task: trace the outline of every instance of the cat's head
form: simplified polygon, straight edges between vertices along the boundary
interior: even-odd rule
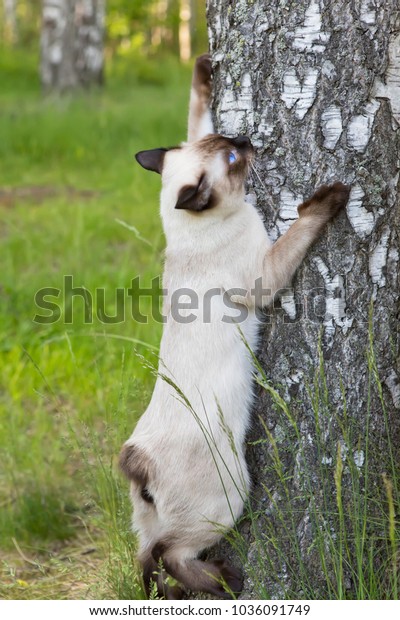
[[[146,169],[159,173],[162,177],[161,210],[164,218],[177,211],[199,217],[206,212],[210,215],[224,217],[230,212],[240,208],[244,198],[244,185],[253,155],[253,147],[248,137],[229,138],[216,134],[210,134],[197,141],[168,149],[156,149],[139,152],[136,156],[137,161]]]

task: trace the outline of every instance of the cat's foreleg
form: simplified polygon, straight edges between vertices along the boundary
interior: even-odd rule
[[[193,142],[200,139],[205,136],[214,132],[210,104],[212,84],[212,72],[211,59],[209,54],[204,54],[196,59],[192,80],[189,108],[188,131],[188,142]]]
[[[263,259],[263,282],[264,296],[262,303],[255,301],[258,306],[266,305],[271,302],[278,291],[290,285],[293,276],[305,257],[309,248],[319,237],[325,225],[345,207],[349,196],[350,188],[339,181],[329,186],[325,185],[319,188],[310,199],[298,206],[299,217],[286,233],[279,238],[277,242],[268,249]]]

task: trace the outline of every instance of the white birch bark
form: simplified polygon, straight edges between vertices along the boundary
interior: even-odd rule
[[[105,0],[43,0],[43,15],[41,41],[41,79],[43,87],[47,90],[63,91],[102,83],[104,59],[103,50],[105,7]]]
[[[399,276],[400,228],[399,174],[400,68],[400,21],[398,0],[303,0],[299,2],[253,0],[207,0],[209,33],[214,66],[214,113],[218,132],[228,135],[247,134],[256,147],[259,178],[249,189],[266,215],[266,225],[273,239],[279,237],[297,216],[296,206],[321,184],[339,180],[353,185],[347,213],[331,224],[310,254],[295,280],[293,294],[288,294],[265,326],[259,356],[267,375],[292,409],[302,436],[282,436],[282,423],[270,397],[259,389],[254,415],[255,425],[250,438],[254,442],[267,435],[257,420],[261,418],[287,456],[282,465],[297,516],[296,537],[311,581],[322,598],[329,596],[329,590],[314,547],[315,533],[310,525],[311,498],[302,471],[314,472],[315,496],[314,503],[324,516],[324,506],[320,503],[318,473],[322,466],[331,467],[333,481],[337,447],[345,444],[339,421],[344,414],[344,402],[353,427],[351,448],[355,463],[364,462],[366,416],[373,448],[368,456],[371,477],[379,495],[388,455],[387,434],[378,390],[373,380],[370,386],[367,360],[369,307],[372,299],[372,324],[377,363],[397,464],[400,460]],[[249,459],[255,480],[253,509],[258,515],[260,536],[265,530],[265,519],[276,519],[281,500],[279,482],[271,467],[273,452],[268,442],[249,447]],[[264,583],[271,598],[292,594],[296,599],[296,568],[300,564],[284,534],[280,542],[285,560],[265,541],[265,566],[270,560],[276,566]],[[320,361],[318,342],[320,337],[329,403],[318,407],[323,432],[324,454],[317,452],[315,406],[312,402]],[[255,598],[255,537],[246,524],[242,531],[247,543],[247,579],[243,598]],[[323,518],[332,536],[338,536],[328,511]],[[352,493],[345,468],[343,475],[344,497]],[[353,578],[344,567],[346,583],[351,590]],[[331,510],[335,510],[335,489],[333,485]],[[360,468],[360,486],[365,482]]]

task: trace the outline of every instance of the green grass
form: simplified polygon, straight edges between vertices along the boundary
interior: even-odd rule
[[[42,97],[36,74],[37,56],[0,50],[0,231],[2,250],[0,281],[0,484],[0,598],[47,598],[104,597],[133,599],[144,597],[132,563],[134,539],[129,533],[130,513],[128,487],[115,466],[116,455],[147,403],[154,379],[141,360],[153,359],[162,332],[159,323],[139,324],[128,317],[119,324],[104,324],[95,316],[92,325],[84,324],[84,300],[75,299],[73,324],[65,324],[65,312],[72,300],[59,297],[64,306],[59,321],[52,324],[35,324],[35,292],[44,287],[63,289],[63,274],[73,274],[74,286],[85,286],[93,295],[96,288],[105,288],[107,314],[114,314],[114,288],[129,288],[132,279],[139,274],[148,285],[161,271],[163,241],[158,210],[159,178],[141,169],[134,160],[134,153],[141,149],[174,144],[184,139],[190,71],[165,58],[158,66],[137,58],[111,65],[106,89],[66,98]],[[119,222],[137,228],[137,235]]]

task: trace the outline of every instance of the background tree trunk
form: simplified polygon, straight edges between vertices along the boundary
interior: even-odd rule
[[[180,18],[179,35],[180,57],[181,61],[186,61],[190,60],[192,47],[191,40],[191,30],[190,26],[191,14],[191,5],[190,0],[180,0]]]
[[[4,31],[5,39],[6,43],[13,45],[16,41],[17,36],[16,19],[16,0],[3,0],[4,26]]]
[[[103,44],[104,32],[105,0],[43,0],[43,17],[41,41],[41,80],[44,87],[49,90],[63,91],[93,84],[101,84],[103,80]]]
[[[392,536],[390,549],[386,549],[389,506],[399,500],[398,477],[400,434],[399,337],[399,202],[400,22],[398,0],[354,0],[286,2],[208,0],[207,7],[211,51],[214,63],[214,108],[217,131],[226,135],[248,134],[256,148],[259,179],[249,187],[249,195],[265,213],[267,229],[274,240],[283,233],[297,216],[296,206],[321,184],[340,180],[353,186],[347,212],[332,223],[312,250],[294,282],[294,289],[284,295],[280,307],[269,313],[258,356],[269,380],[258,388],[248,456],[255,483],[249,519],[240,527],[240,537],[232,536],[247,574],[243,598],[322,597],[367,596],[368,556],[387,585],[387,598],[395,594],[397,540]],[[382,558],[385,553],[394,561],[385,566]]]

